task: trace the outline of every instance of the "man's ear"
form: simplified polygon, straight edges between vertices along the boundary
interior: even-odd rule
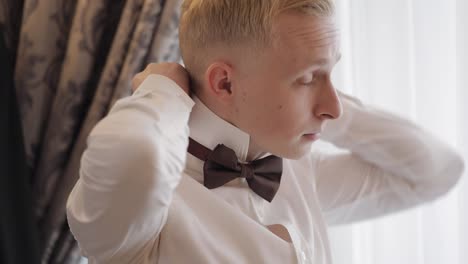
[[[232,66],[224,62],[213,62],[207,69],[205,73],[205,79],[208,86],[209,93],[213,95],[220,99],[227,99],[231,98],[232,92],[232,77],[233,71]]]

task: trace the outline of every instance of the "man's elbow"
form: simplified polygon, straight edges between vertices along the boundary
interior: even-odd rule
[[[462,156],[454,152],[448,157],[444,167],[440,170],[433,172],[438,175],[434,175],[424,188],[421,188],[423,198],[430,200],[434,200],[449,193],[457,184],[460,180],[464,172],[465,168],[465,164],[464,160]]]

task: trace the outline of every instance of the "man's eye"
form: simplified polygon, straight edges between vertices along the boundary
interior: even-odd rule
[[[304,85],[308,85],[312,84],[315,80],[315,75],[308,75],[308,76],[301,78],[300,83]]]

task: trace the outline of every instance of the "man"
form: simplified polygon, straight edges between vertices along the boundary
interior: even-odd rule
[[[458,180],[463,170],[463,160],[451,148],[407,120],[367,106],[356,99],[337,91],[331,83],[330,74],[340,57],[337,30],[334,23],[332,2],[327,0],[190,0],[184,1],[180,29],[180,44],[187,73],[181,65],[168,63],[149,66],[134,79],[135,94],[117,102],[108,115],[97,125],[89,136],[88,147],[83,155],[79,180],[69,198],[67,209],[69,224],[85,256],[94,263],[332,263],[326,228],[327,224],[347,223],[412,207],[445,194]],[[320,138],[349,151],[337,154],[328,154],[311,151],[312,144]]]

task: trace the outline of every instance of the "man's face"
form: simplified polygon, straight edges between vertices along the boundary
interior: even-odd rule
[[[234,119],[237,126],[251,135],[251,142],[265,151],[290,159],[298,159],[308,152],[314,139],[311,134],[320,133],[326,120],[338,118],[341,114],[341,105],[336,91],[331,82],[331,71],[339,59],[338,42],[338,33],[332,18],[321,18],[288,13],[280,15],[275,22],[273,28],[276,36],[274,44],[257,57],[246,58],[244,67],[239,67],[236,86]]]

